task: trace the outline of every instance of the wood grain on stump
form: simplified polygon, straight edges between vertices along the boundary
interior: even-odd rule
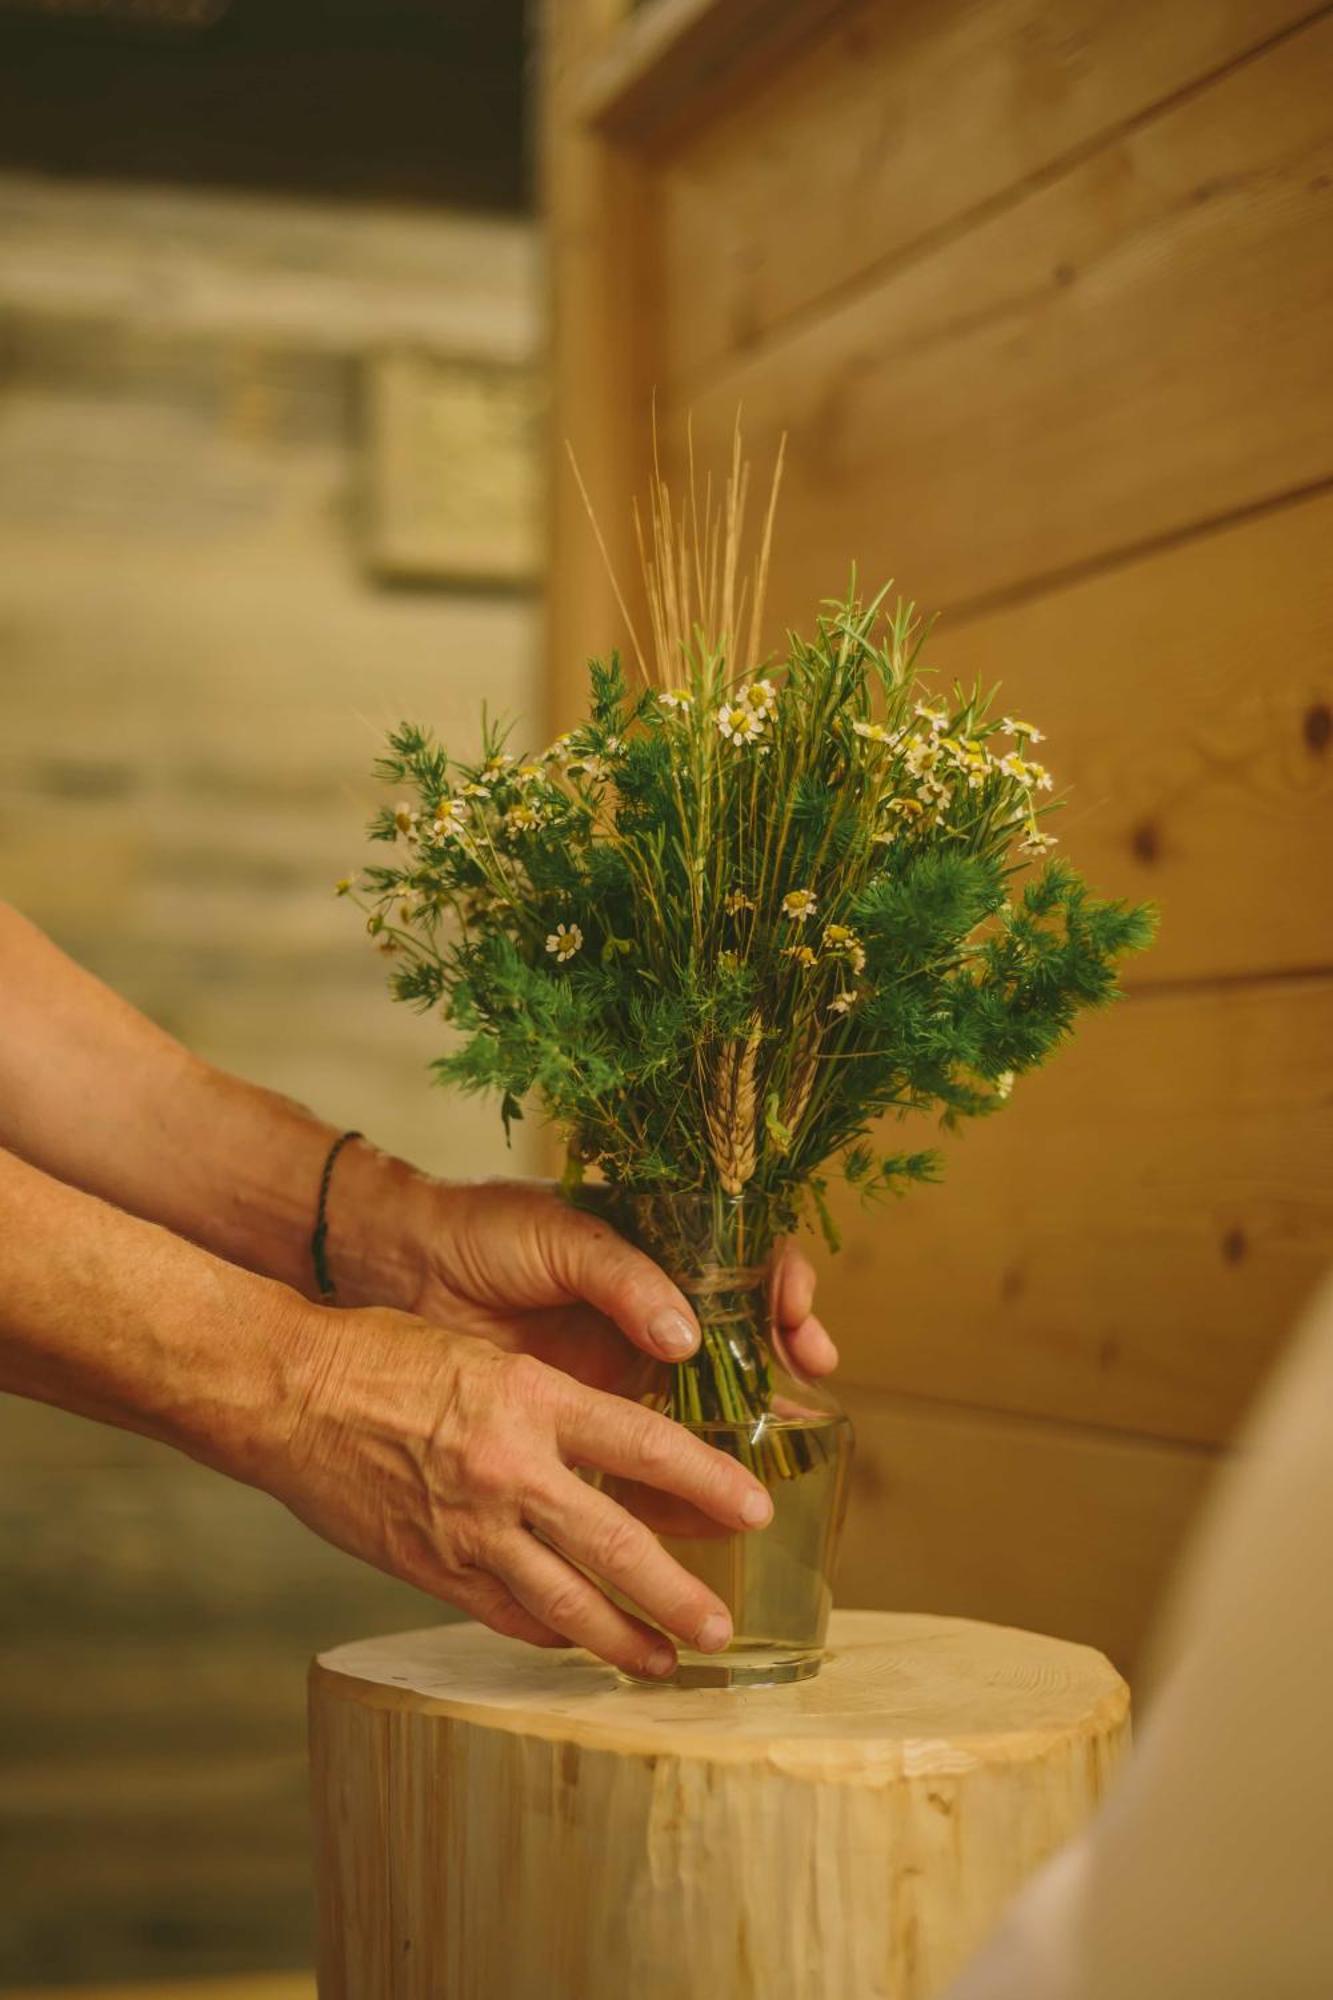
[[[732,1692],[627,1689],[588,1655],[539,1652],[466,1624],[345,1645],[315,1662],[310,1695],[323,2000],[789,2000],[926,2000],[964,1962],[1026,1876],[1089,1816],[1128,1740],[1129,1689],[1103,1656],[1080,1645],[958,1619],[848,1611],[834,1614],[828,1660],[818,1679],[786,1688]]]

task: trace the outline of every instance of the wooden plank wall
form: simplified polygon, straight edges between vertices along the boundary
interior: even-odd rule
[[[532,714],[539,611],[532,594],[477,587],[384,592],[369,583],[362,525],[364,375],[384,353],[533,384],[537,329],[532,229],[519,223],[0,176],[0,892],[204,1055],[292,1094],[446,1174],[522,1171],[531,1151],[507,1155],[495,1113],[430,1090],[426,1066],[440,1029],[386,1003],[383,966],[332,882],[358,860],[380,730],[403,715],[432,719],[459,745],[476,738],[480,707]],[[304,1714],[304,1672],[313,1651],[346,1637],[431,1622],[436,1605],[322,1545],[275,1504],[145,1441],[6,1397],[0,1404],[0,1985],[159,1976],[174,1994],[187,1974],[308,1965],[311,1951]],[[476,499],[494,473],[439,437],[438,476]],[[531,458],[507,467],[511,486],[536,484]]]
[[[638,172],[648,225],[633,242],[605,235],[554,265],[557,303],[589,264],[627,273],[652,304],[630,381],[653,384],[669,461],[692,418],[697,451],[717,458],[742,405],[748,444],[762,464],[786,430],[789,466],[775,560],[771,637],[844,585],[851,559],[942,615],[932,654],[945,673],[1003,680],[1007,704],[1048,728],[1051,763],[1075,798],[1059,829],[1067,850],[1106,891],[1160,899],[1161,944],[1132,969],[1130,998],[1017,1095],[1006,1115],[949,1147],[948,1181],[884,1214],[843,1202],[846,1251],[825,1273],[823,1302],[843,1348],[863,1449],[843,1584],[846,1599],[1005,1617],[1098,1642],[1132,1666],[1173,1553],[1225,1444],[1333,1246],[1328,1123],[1333,1090],[1333,572],[1333,11],[1288,0],[1162,7],[1147,0],[920,0],[810,8],[804,37],[775,0],[771,47],[755,6],[754,62],[644,67],[641,22],[619,43],[589,35],[580,146],[599,145],[604,174]],[[658,1],[657,42],[682,45],[738,9]],[[648,418],[644,393],[596,419],[617,430],[622,471]],[[587,387],[557,370],[556,412],[577,442]],[[577,650],[574,615],[556,609],[555,667]]]

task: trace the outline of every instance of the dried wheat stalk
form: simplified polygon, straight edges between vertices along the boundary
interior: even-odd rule
[[[793,1070],[790,1080],[787,1100],[782,1113],[782,1123],[794,1139],[800,1122],[808,1105],[817,1073],[817,1057],[813,1047],[805,1052]]]
[[[762,1025],[755,1015],[745,1038],[725,1042],[715,1064],[712,1092],[706,1100],[705,1113],[710,1148],[724,1193],[737,1197],[754,1175],[756,1162],[757,1058],[762,1038]]]
[[[751,469],[742,456],[738,411],[728,477],[720,499],[715,499],[710,478],[705,484],[701,503],[695,474],[692,426],[688,433],[688,486],[678,518],[660,468],[655,424],[647,527],[635,502],[633,520],[651,633],[651,663],[645,654],[571,446],[566,445],[576,480],[643,678],[671,688],[683,677],[697,632],[706,650],[725,659],[733,676],[745,678],[758,668],[775,512],[785,456],[785,435],[780,439],[758,548],[748,576],[740,574]]]

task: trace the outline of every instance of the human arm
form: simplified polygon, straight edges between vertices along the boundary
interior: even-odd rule
[[[0,903],[0,1142],[49,1174],[162,1225],[236,1263],[309,1293],[314,1282],[309,1245],[320,1173],[338,1129],[282,1096],[220,1071],[199,1059],[64,954],[18,913]],[[698,1339],[693,1313],[679,1291],[595,1218],[575,1214],[548,1189],[531,1184],[446,1185],[362,1141],[340,1154],[329,1193],[330,1259],[340,1305],[390,1305],[534,1354],[596,1385],[609,1385],[624,1367],[623,1340],[675,1360]],[[837,1354],[813,1311],[814,1275],[806,1258],[789,1246],[779,1266],[775,1307],[795,1364],[809,1374],[827,1373]]]
[[[505,1632],[540,1644],[579,1643],[632,1672],[669,1672],[673,1657],[658,1633],[618,1608],[584,1571],[627,1594],[669,1633],[707,1651],[725,1644],[730,1632],[723,1604],[668,1556],[649,1530],[576,1474],[583,1467],[645,1482],[735,1531],[764,1523],[772,1504],[745,1468],[654,1413],[579,1383],[526,1355],[386,1309],[327,1310],[44,1174],[0,1151],[0,1388],[154,1437],[231,1476],[270,1492],[326,1539]]]

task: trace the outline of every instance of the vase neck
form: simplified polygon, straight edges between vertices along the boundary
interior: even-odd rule
[[[770,1204],[761,1196],[734,1198],[710,1194],[653,1194],[622,1194],[616,1205],[616,1219],[623,1232],[658,1263],[686,1295],[702,1326],[716,1329],[735,1341],[766,1342],[771,1326],[772,1251],[779,1231]]]
[[[779,1231],[770,1203],[761,1197],[730,1198],[719,1195],[628,1194],[617,1191],[614,1216],[623,1233],[650,1255],[686,1290],[704,1297],[719,1291],[760,1290],[767,1284],[771,1257]]]
[[[668,1269],[668,1273],[688,1299],[702,1328],[722,1335],[734,1346],[764,1344],[770,1339],[772,1323],[771,1278],[769,1266],[729,1266],[719,1263],[695,1272]]]

